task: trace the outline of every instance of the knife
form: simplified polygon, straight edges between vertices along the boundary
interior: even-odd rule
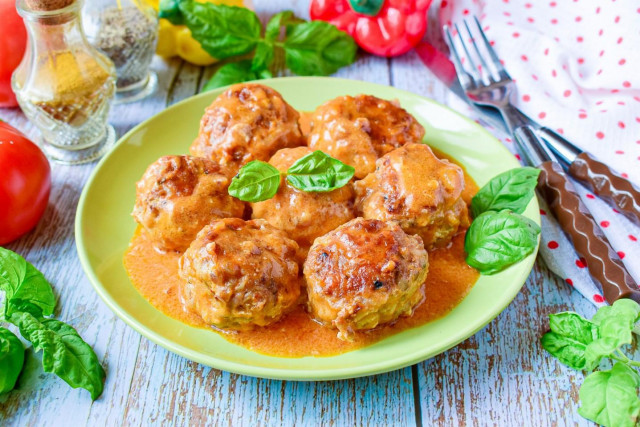
[[[640,289],[630,274],[583,202],[552,151],[537,135],[531,126],[523,126],[515,129],[514,136],[517,146],[526,161],[541,170],[537,187],[538,195],[546,200],[562,228],[571,240],[578,254],[586,260],[587,268],[594,279],[600,286],[606,300],[610,304],[621,298],[629,298],[640,303]]]
[[[583,184],[596,195],[617,209],[636,225],[640,225],[640,190],[629,181],[587,152],[583,151],[564,138],[556,135],[549,135],[549,128],[542,127],[538,131],[549,147],[557,157],[566,171],[574,178]]]

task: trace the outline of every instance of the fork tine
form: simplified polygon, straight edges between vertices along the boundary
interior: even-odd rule
[[[490,81],[494,81],[491,71],[484,57],[481,53],[475,40],[475,38],[472,34],[466,19],[464,21],[464,25],[473,47],[482,64],[483,69],[488,76]],[[481,71],[478,72],[482,75]]]
[[[470,53],[464,40],[464,38],[457,24],[455,24],[456,32],[458,33],[458,37],[462,46],[464,50],[471,69],[470,75],[476,84],[482,83],[482,77],[479,73],[477,66]]]
[[[449,26],[445,25],[444,30],[446,38],[447,43],[451,52],[452,57],[455,69],[459,79],[462,81],[460,82],[465,90],[471,83],[471,78],[467,72],[462,64],[458,51],[454,44],[452,35]]]
[[[506,78],[511,80],[511,78],[501,63],[494,50],[487,38],[479,22],[478,18],[474,15],[474,20],[481,36],[484,41],[485,47],[491,58],[493,66],[494,66],[500,78],[502,79]]]

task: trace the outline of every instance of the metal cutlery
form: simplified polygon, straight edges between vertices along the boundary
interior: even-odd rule
[[[615,175],[609,168],[550,130],[541,128],[540,132],[550,140],[548,145],[537,135],[524,116],[511,103],[510,98],[515,88],[515,84],[499,60],[481,28],[478,19],[473,19],[483,42],[480,47],[476,42],[468,23],[464,21],[464,27],[469,38],[469,44],[465,40],[459,26],[455,26],[459,41],[468,63],[467,68],[463,64],[462,57],[449,28],[444,28],[446,37],[460,83],[470,101],[477,106],[494,108],[499,111],[507,127],[512,134],[524,158],[528,163],[541,169],[537,190],[539,195],[546,200],[564,230],[571,239],[578,254],[586,260],[587,267],[594,278],[601,286],[605,298],[610,304],[620,298],[630,298],[640,303],[640,289],[576,192],[554,152],[562,159],[568,171],[584,178],[586,182],[599,190],[596,194],[610,194],[609,201],[615,204],[629,205],[629,197],[635,202],[634,196],[612,197],[623,192],[618,189],[627,187],[618,181],[624,178]],[[635,209],[633,202],[627,211]],[[472,48],[479,63],[471,53]],[[561,142],[553,144],[556,139]]]
[[[521,126],[532,125],[560,160],[563,167],[571,176],[582,183],[595,194],[617,209],[633,222],[640,225],[640,190],[629,181],[590,154],[583,151],[551,129],[541,126],[530,119],[511,104],[511,96],[515,89],[515,84],[501,63],[483,31],[477,18],[474,17],[471,26],[465,19],[463,31],[456,23],[455,27],[460,45],[469,66],[464,66],[460,49],[456,47],[449,27],[444,27],[446,41],[449,47],[459,81],[468,99],[475,105],[486,111],[487,107],[495,108],[499,111],[510,133]],[[481,45],[476,42],[470,27],[476,27],[482,41]],[[468,35],[468,42],[464,41]]]
[[[577,253],[586,260],[587,267],[594,278],[601,286],[605,298],[610,304],[621,298],[630,298],[640,303],[640,290],[606,237],[577,193],[555,156],[541,140],[529,125],[515,129],[514,138],[520,151],[529,164],[541,169],[537,189],[540,196],[546,200],[561,226],[571,239]]]

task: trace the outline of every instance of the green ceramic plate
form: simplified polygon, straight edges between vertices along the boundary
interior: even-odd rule
[[[188,326],[161,313],[140,296],[129,280],[123,267],[122,258],[136,225],[130,215],[135,199],[135,184],[149,164],[164,155],[185,153],[198,132],[199,122],[204,110],[222,89],[189,98],[175,105],[130,130],[97,166],[80,198],[75,227],[78,253],[84,269],[97,293],[116,314],[145,337],[173,352],[202,364],[237,373],[266,378],[298,380],[323,380],[349,378],[380,373],[401,368],[434,356],[454,346],[478,331],[501,312],[518,293],[530,272],[535,259],[535,254],[497,275],[481,277],[467,297],[448,315],[429,324],[394,335],[366,348],[331,357],[280,358],[259,354],[228,342],[217,333]],[[364,82],[331,78],[280,78],[260,82],[275,88],[297,110],[310,111],[323,102],[341,95],[372,94],[385,99],[398,99],[404,107],[416,117],[426,129],[426,142],[460,161],[478,184],[482,185],[499,172],[519,166],[515,159],[495,138],[474,122],[431,100],[389,87]],[[539,209],[535,199],[524,214],[539,223]]]

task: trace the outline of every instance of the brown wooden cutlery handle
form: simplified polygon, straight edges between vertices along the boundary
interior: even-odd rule
[[[640,291],[634,280],[627,271],[618,255],[581,200],[559,164],[555,162],[548,161],[539,165],[541,172],[538,183],[538,190],[549,204],[564,231],[569,235],[578,254],[586,260],[587,267],[592,276],[601,286],[605,298],[610,304],[621,298],[630,298],[640,303]]]
[[[605,164],[593,158],[590,154],[583,152],[577,156],[569,168],[568,173],[586,185],[592,192],[610,204],[617,207],[619,211],[636,224],[640,225],[640,190],[629,181],[620,176]]]

